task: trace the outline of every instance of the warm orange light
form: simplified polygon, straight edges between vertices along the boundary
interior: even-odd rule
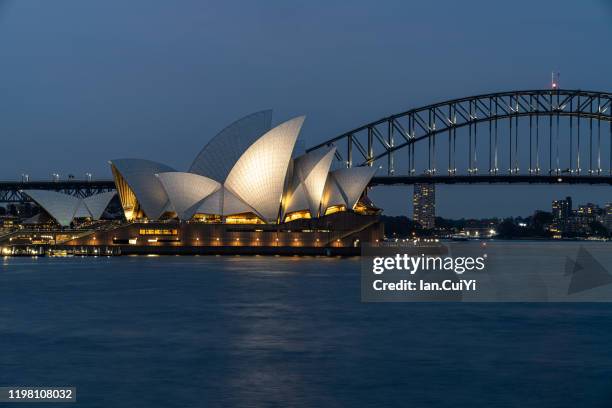
[[[225,223],[230,224],[262,224],[266,223],[256,215],[252,213],[243,213],[241,214],[237,214],[226,217]]]
[[[324,215],[329,215],[338,212],[346,211],[346,206],[342,205],[335,205],[337,206],[332,206],[327,208],[324,213]]]
[[[215,214],[210,214],[196,213],[192,218],[193,221],[205,223],[221,223],[223,218],[219,215]]]
[[[299,219],[310,219],[311,217],[310,212],[307,210],[301,210],[303,211],[298,211],[290,213],[285,216],[285,222],[288,222]]]

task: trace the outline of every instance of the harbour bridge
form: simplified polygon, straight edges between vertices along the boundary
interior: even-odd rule
[[[311,151],[326,146],[336,146],[337,167],[376,166],[380,168],[370,185],[385,185],[427,183],[487,183],[612,184],[612,93],[579,90],[547,89],[491,93],[451,100],[413,109],[376,120],[329,139],[307,150]],[[93,194],[114,190],[113,180],[56,180],[42,181],[0,182],[0,203],[22,202],[30,200],[19,191],[26,189],[45,189],[63,192],[83,198]]]
[[[12,203],[31,202],[32,200],[20,191],[24,190],[50,190],[72,195],[80,198],[84,198],[92,195],[115,190],[115,185],[113,180],[84,180],[70,179],[68,180],[40,181],[0,181],[0,203]]]
[[[457,183],[563,183],[612,184],[612,93],[575,90],[548,89],[491,93],[446,101],[410,110],[382,118],[355,128],[308,149],[310,151],[326,146],[337,146],[336,158],[341,166],[376,166],[380,168],[371,184]]]

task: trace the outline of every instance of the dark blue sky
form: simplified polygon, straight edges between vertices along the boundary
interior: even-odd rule
[[[0,179],[16,179],[23,171],[35,178],[48,178],[51,172],[80,175],[90,170],[96,177],[110,177],[107,160],[122,157],[139,157],[162,161],[183,171],[208,139],[228,123],[245,114],[268,107],[275,109],[275,123],[303,113],[308,116],[302,135],[306,146],[380,117],[441,100],[499,90],[545,88],[549,83],[551,70],[561,71],[562,87],[611,91],[612,83],[612,7],[604,0],[567,1],[314,1],[164,1],[0,0],[0,138],[1,142]],[[474,186],[439,187],[438,212],[445,217],[527,214],[536,208],[548,209],[552,198],[572,193],[579,201],[612,201],[610,187]],[[392,214],[409,213],[409,188],[375,190],[374,201]]]

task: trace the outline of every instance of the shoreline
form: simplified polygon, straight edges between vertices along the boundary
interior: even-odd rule
[[[42,256],[55,257],[78,256],[130,256],[139,255],[146,256],[150,255],[161,256],[165,255],[172,256],[196,256],[203,255],[220,256],[249,255],[276,256],[302,256],[349,257],[361,255],[361,247],[299,247],[283,246],[275,247],[253,246],[137,246],[127,245],[107,246],[103,245],[77,246],[55,245],[13,245],[9,253],[4,252],[2,255],[6,257],[31,257]]]

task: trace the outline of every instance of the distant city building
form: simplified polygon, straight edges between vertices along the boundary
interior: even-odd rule
[[[413,215],[414,221],[419,223],[424,229],[431,229],[435,227],[435,184],[429,183],[419,183],[414,185],[413,204]]]
[[[559,238],[570,230],[574,230],[574,225],[572,217],[573,214],[572,209],[572,200],[569,196],[564,199],[558,200],[554,200],[552,203],[552,223],[549,230],[554,234],[554,237]]]
[[[605,210],[593,203],[588,203],[580,205],[574,210],[572,210],[572,200],[570,196],[562,200],[556,200],[552,202],[552,223],[549,229],[554,238],[585,236],[589,236],[597,233],[597,229],[596,222],[604,226],[609,230],[612,225],[612,203],[607,204]]]
[[[588,204],[578,206],[578,207],[576,211],[577,216],[591,217],[594,218],[598,215],[601,210],[599,206],[595,204],[591,203],[586,203]]]
[[[575,220],[576,230],[580,232],[588,232],[590,229],[593,222],[600,220],[601,208],[595,204],[591,203],[586,203],[588,204],[578,206],[578,207],[575,213]]]
[[[556,200],[552,202],[552,213],[554,222],[562,223],[567,221],[571,217],[572,213],[572,200],[569,196],[562,200]]]

